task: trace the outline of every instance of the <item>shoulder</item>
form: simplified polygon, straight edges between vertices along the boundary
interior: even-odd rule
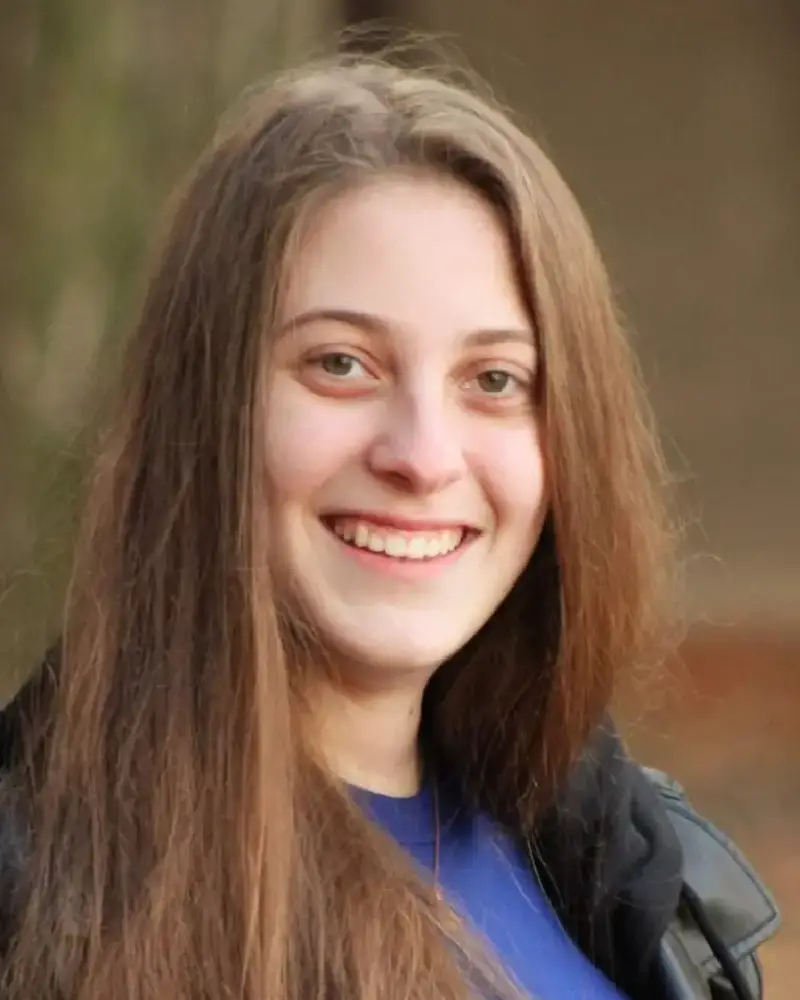
[[[709,989],[712,982],[732,996],[746,999],[762,997],[762,986],[758,950],[780,927],[780,915],[775,900],[745,856],[721,830],[693,809],[683,789],[664,773],[651,769],[642,770],[657,789],[680,842],[682,858],[682,881],[680,902],[661,943],[660,960],[664,975],[682,978],[691,970],[699,971],[701,980]]]
[[[756,949],[777,930],[780,915],[770,894],[737,847],[707,819],[695,812],[681,787],[662,773],[639,765],[630,756],[609,719],[594,734],[557,804],[543,823],[543,851],[556,904],[561,903],[565,923],[590,956],[632,996],[687,998],[710,996],[711,981],[747,983],[750,993],[730,993],[731,997],[755,998],[761,996]],[[694,992],[688,991],[692,976],[698,985]]]
[[[5,949],[19,913],[26,883],[27,865],[32,843],[31,812],[31,800],[29,784],[23,777],[23,747],[26,736],[46,714],[55,685],[55,669],[58,653],[55,647],[10,702],[0,712],[0,953]]]
[[[20,783],[12,772],[0,773],[0,955],[4,952],[14,931],[20,911],[26,883],[26,871],[31,845],[28,802]]]

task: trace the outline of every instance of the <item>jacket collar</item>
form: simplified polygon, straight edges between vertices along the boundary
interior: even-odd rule
[[[589,957],[630,997],[656,998],[661,941],[678,908],[682,885],[682,848],[660,793],[646,774],[629,756],[610,718],[596,730],[564,788],[561,798],[543,819],[535,843],[539,872],[552,902],[567,930]]]

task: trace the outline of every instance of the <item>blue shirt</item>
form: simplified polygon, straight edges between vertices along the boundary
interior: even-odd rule
[[[621,1000],[623,994],[593,965],[565,931],[537,880],[531,864],[521,851],[485,817],[441,801],[438,885],[452,907],[488,941],[493,953],[517,984],[534,1000]],[[397,798],[354,789],[356,798],[371,818],[394,838],[425,871],[433,872],[436,818],[431,788],[426,788],[411,798]]]

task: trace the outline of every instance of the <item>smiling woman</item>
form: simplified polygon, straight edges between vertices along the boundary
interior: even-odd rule
[[[735,920],[715,927],[689,879],[697,844],[684,856],[668,810],[711,839],[671,785],[663,792],[626,756],[606,714],[618,674],[662,655],[672,538],[664,507],[662,463],[598,252],[572,196],[540,149],[488,100],[434,75],[345,55],[292,73],[251,92],[241,114],[227,121],[181,192],[132,337],[118,411],[97,457],[59,647],[0,719],[3,765],[0,840],[2,995],[9,1000],[310,1000],[466,1000],[488,998],[684,1000],[709,996],[711,977],[749,998],[759,989],[752,951],[775,921],[735,899]],[[716,915],[727,916],[726,898],[711,884]],[[739,875],[745,863],[723,848]]]
[[[475,192],[453,180],[423,170],[387,176],[341,196],[316,214],[302,242],[302,267],[290,273],[282,307],[291,334],[281,338],[270,357],[266,391],[267,471],[271,487],[271,529],[282,588],[295,594],[336,664],[338,685],[373,688],[377,670],[419,669],[393,708],[408,715],[404,750],[404,774],[381,773],[381,755],[369,754],[375,773],[367,783],[376,790],[415,787],[418,782],[416,727],[423,688],[433,670],[481,628],[509,592],[532,555],[546,511],[540,409],[534,391],[536,353],[532,323],[517,282],[509,239],[495,210]],[[351,777],[341,761],[336,772]]]

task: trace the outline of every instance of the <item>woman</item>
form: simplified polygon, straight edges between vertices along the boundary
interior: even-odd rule
[[[77,1000],[171,998],[427,1000],[472,997],[677,997],[684,954],[665,943],[674,932],[686,874],[678,834],[653,783],[625,756],[606,716],[616,675],[661,653],[670,535],[663,508],[661,463],[596,248],[569,191],[538,147],[489,101],[441,79],[371,60],[344,57],[285,76],[250,96],[241,114],[226,123],[178,197],[130,348],[117,411],[91,483],[58,658],[30,684],[4,718],[6,778],[2,871],[7,997]],[[745,946],[709,929],[718,965],[687,961],[698,983],[719,970],[741,988]]]

